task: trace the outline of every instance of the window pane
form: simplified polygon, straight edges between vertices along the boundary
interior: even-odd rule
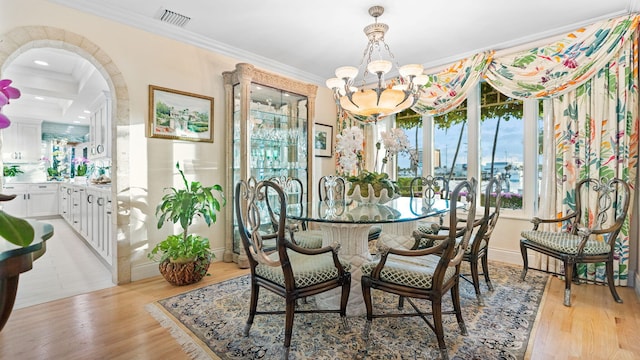
[[[483,190],[487,181],[493,176],[501,174],[502,180],[503,195],[502,208],[522,209],[523,184],[524,148],[523,144],[524,134],[523,105],[522,101],[510,98],[500,93],[485,83],[481,83],[481,123],[480,127],[481,135],[481,164],[482,178],[481,189]]]
[[[467,138],[467,102],[465,101],[456,109],[446,114],[434,117],[434,175],[452,179],[449,184],[450,189],[454,189],[458,182],[467,179],[467,159],[468,155]],[[462,130],[462,139],[460,136]]]

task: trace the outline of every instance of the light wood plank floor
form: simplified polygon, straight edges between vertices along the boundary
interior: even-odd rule
[[[210,271],[213,275],[194,285],[183,287],[173,287],[159,277],[16,310],[12,314],[7,324],[0,334],[0,359],[188,359],[179,345],[164,328],[143,309],[146,304],[179,293],[244,274],[247,270],[238,269],[235,264],[213,263]],[[530,359],[640,359],[640,338],[637,331],[640,327],[640,302],[631,288],[621,288],[620,292],[625,304],[615,304],[607,288],[602,286],[584,285],[574,287],[573,307],[567,308],[562,305],[563,282],[553,278],[540,317],[529,350]]]

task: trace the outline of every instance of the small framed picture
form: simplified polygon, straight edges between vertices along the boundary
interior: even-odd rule
[[[315,156],[320,157],[332,157],[333,126],[319,123],[315,123],[313,140],[314,142]]]
[[[147,128],[147,136],[153,138],[160,138],[201,142],[213,142],[213,124],[214,98],[176,90],[149,85],[149,116]]]

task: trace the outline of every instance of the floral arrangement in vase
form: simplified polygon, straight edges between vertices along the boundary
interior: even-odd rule
[[[79,177],[86,176],[87,176],[88,166],[91,162],[89,160],[83,157],[79,157],[81,158],[76,158],[75,157],[74,162],[76,165],[76,170],[75,175]]]
[[[386,164],[393,156],[403,151],[408,151],[408,139],[402,130],[395,129],[388,133],[382,132],[382,143],[375,144],[378,151],[383,143],[385,147],[385,155],[379,172],[372,172],[362,169],[364,135],[362,129],[356,126],[344,130],[341,134],[337,135],[336,152],[339,156],[339,163],[347,174],[346,179],[350,185],[346,195],[354,200],[366,203],[378,203],[383,204],[400,196],[398,186],[389,178],[388,174],[383,172]]]

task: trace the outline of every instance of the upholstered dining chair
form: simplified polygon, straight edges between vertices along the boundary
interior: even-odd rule
[[[476,180],[472,178],[459,183],[451,194],[451,199],[458,199],[461,195],[467,198],[469,209],[463,223],[456,213],[457,205],[453,200],[450,205],[449,229],[454,229],[446,234],[424,234],[434,240],[442,240],[436,245],[424,249],[412,250],[380,246],[380,259],[362,265],[362,287],[367,313],[367,319],[363,336],[368,340],[373,318],[416,316],[420,316],[435,333],[442,358],[448,360],[448,353],[444,338],[442,314],[455,314],[462,335],[468,334],[461,312],[459,293],[459,272],[464,253],[472,234],[475,215],[476,193]],[[371,293],[371,288],[398,295],[412,306],[414,312],[392,312],[387,309],[374,315]],[[450,290],[454,310],[442,311],[442,298]],[[431,312],[423,311],[413,299],[423,299],[431,302]],[[399,305],[399,311],[403,309],[403,300]],[[432,315],[432,322],[428,321],[427,315]],[[455,241],[460,237],[462,241]]]
[[[529,268],[527,251],[529,249],[563,261],[565,282],[564,305],[571,306],[571,281],[579,281],[574,268],[578,263],[605,263],[607,282],[610,291],[616,302],[623,303],[614,286],[613,269],[614,251],[616,240],[626,217],[629,205],[630,194],[629,185],[623,180],[616,178],[609,180],[589,178],[577,182],[575,190],[575,194],[571,194],[576,207],[567,215],[554,219],[541,219],[535,216],[532,220],[534,229],[521,232],[520,246],[524,265],[521,277],[523,281]],[[554,224],[559,231],[543,231],[539,229],[540,224]]]
[[[293,242],[302,247],[310,249],[317,249],[322,247],[322,234],[320,230],[311,230],[307,228],[306,222],[288,219],[286,223],[287,236],[289,236]],[[290,211],[297,211],[300,215],[303,213],[306,202],[303,183],[300,179],[286,176],[274,177],[268,179],[280,187],[285,194],[288,204],[296,204],[297,209],[293,210],[290,206]],[[277,226],[277,221],[273,220],[274,227]]]
[[[469,241],[469,244],[464,253],[463,260],[469,263],[471,274],[460,274],[461,278],[473,284],[479,306],[484,306],[484,301],[480,289],[479,275],[483,275],[487,287],[489,291],[493,291],[493,287],[490,279],[488,265],[488,248],[490,239],[499,217],[501,208],[502,190],[501,186],[502,180],[497,176],[490,179],[485,188],[483,197],[484,209],[482,217],[474,221],[474,231]],[[418,249],[427,246],[433,246],[427,235],[419,230],[413,233],[415,240],[413,249]],[[433,226],[431,230],[439,233],[443,232],[448,233],[449,227],[444,226]],[[483,272],[480,274],[477,267],[481,262]],[[437,241],[432,242],[437,244]]]
[[[433,202],[438,197],[444,199],[448,199],[449,195],[449,182],[445,177],[428,175],[424,177],[414,177],[410,183],[410,195],[412,198],[421,197],[426,203]],[[443,225],[446,214],[441,214],[439,217],[437,222],[429,221],[422,221],[418,223],[417,229],[424,233],[438,233],[435,229],[435,225]]]
[[[325,175],[320,178],[318,187],[319,195],[319,200],[322,201],[328,200],[330,194],[334,201],[346,201],[346,182],[343,177],[332,175]],[[368,238],[369,241],[377,240],[380,236],[382,229],[382,227],[378,225],[372,225],[369,231]]]
[[[305,249],[288,240],[285,234],[285,228],[287,205],[286,196],[279,185],[267,180],[259,182],[253,178],[238,182],[235,189],[235,208],[241,240],[249,261],[251,273],[251,293],[249,315],[244,332],[244,336],[249,336],[249,332],[256,315],[273,314],[285,314],[284,348],[286,359],[289,353],[295,313],[335,313],[339,314],[346,329],[346,310],[351,280],[349,263],[341,262],[338,256],[339,243],[318,249]],[[296,300],[317,294],[341,287],[340,309],[318,310],[296,310]],[[258,311],[257,306],[260,287],[266,289],[284,298],[285,302],[285,311]],[[267,252],[263,246],[263,241],[275,238],[277,248],[275,252]],[[278,222],[277,231],[273,233],[265,233],[263,229],[271,229],[271,218],[276,218]],[[267,198],[270,198],[270,206],[265,203]]]

